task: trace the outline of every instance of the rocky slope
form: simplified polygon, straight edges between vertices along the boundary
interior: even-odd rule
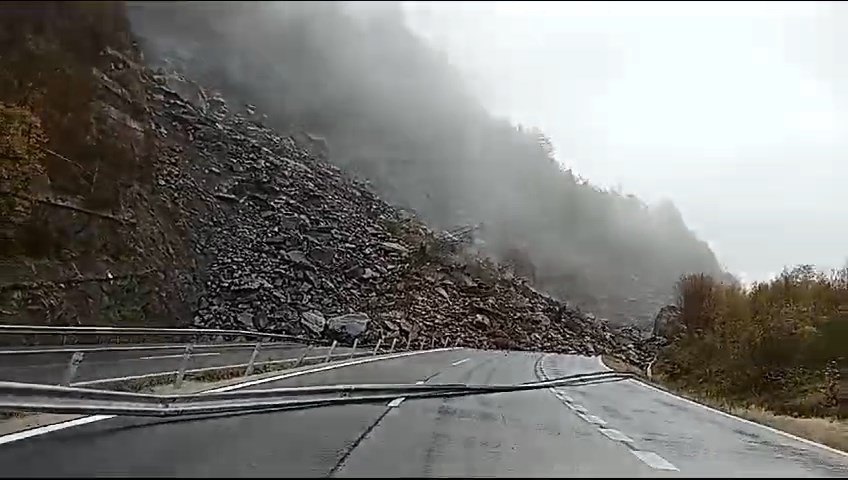
[[[229,104],[219,93],[203,88],[173,72],[147,69],[127,32],[122,3],[45,2],[2,15],[3,46],[1,71],[19,73],[5,76],[0,102],[24,106],[44,121],[48,142],[43,148],[79,167],[80,185],[61,186],[66,170],[47,168],[47,186],[38,191],[38,178],[29,178],[16,198],[36,198],[35,207],[18,221],[4,226],[6,244],[20,249],[4,249],[0,300],[5,322],[68,324],[162,324],[254,329],[318,337],[409,342],[457,342],[469,346],[585,353],[616,353],[637,364],[644,361],[634,338],[535,290],[509,270],[478,256],[457,237],[433,232],[413,215],[384,203],[368,185],[355,180],[322,159],[320,141],[298,142],[263,125],[263,115],[254,106]],[[77,95],[75,108],[61,109],[61,85],[48,83],[38,89],[41,104],[26,96],[33,86],[22,81],[24,67],[11,59],[39,58],[70,73],[88,96]],[[93,42],[69,52],[63,42],[73,31],[71,24],[91,29]],[[34,230],[62,246],[56,253],[25,248]],[[4,175],[34,158],[13,158],[12,152],[0,152]],[[110,203],[93,203],[90,192],[114,192]],[[74,126],[85,129],[83,136],[59,135]],[[104,26],[115,27],[115,36],[98,35]],[[43,71],[34,71],[31,78],[44,79]]]
[[[465,84],[458,70],[407,27],[396,1],[363,6],[360,2],[218,2],[214,4],[130,2],[130,21],[150,62],[176,69],[205,84],[222,90],[231,100],[256,104],[276,129],[294,134],[299,127],[324,137],[329,147],[328,160],[360,178],[368,179],[383,199],[414,211],[433,228],[453,228],[459,225],[485,225],[476,231],[481,251],[501,263],[518,265],[536,287],[618,323],[641,323],[648,331],[655,311],[673,300],[673,285],[683,273],[704,272],[717,276],[722,272],[713,252],[691,232],[672,203],[648,206],[633,196],[599,189],[566,170],[538,130],[517,127],[490,114]],[[569,156],[566,144],[560,161]]]

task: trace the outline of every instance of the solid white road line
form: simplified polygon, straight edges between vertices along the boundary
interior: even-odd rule
[[[631,450],[632,453],[650,467],[658,470],[679,471],[679,469],[669,462],[655,453],[649,451]]]
[[[466,358],[452,363],[451,365],[453,366],[457,366],[462,364],[470,360],[470,358]]]
[[[848,457],[848,453],[820,443],[810,440],[779,430],[775,428],[754,422],[713,408],[685,398],[676,395],[635,379],[632,379],[642,386],[669,396],[678,400],[707,410],[722,416],[736,420],[743,423],[761,428],[811,446],[817,447],[837,455]],[[598,355],[597,359],[602,368],[612,371],[609,367],[605,365],[601,357]]]
[[[457,348],[443,348],[440,349],[413,351],[354,360],[337,364],[329,365],[307,370],[282,374],[237,384],[203,391],[207,393],[214,393],[231,391],[256,385],[329,370],[379,361],[400,358],[414,355],[455,350]],[[114,418],[114,415],[93,415],[79,418],[72,420],[30,429],[0,436],[0,445],[38,436],[65,429],[109,419]]]
[[[600,432],[612,440],[630,443],[634,441],[619,431],[614,429],[604,428],[599,428]]]
[[[1,445],[28,438],[64,429],[108,419],[115,417],[111,415],[96,415],[83,417],[68,421],[44,426],[0,436],[0,445]]]
[[[170,358],[180,358],[184,356],[183,354],[173,354],[172,355],[168,355],[148,356],[138,358],[142,360],[165,359]],[[221,353],[215,353],[211,352],[209,353],[192,353],[191,358],[203,356],[217,356]]]

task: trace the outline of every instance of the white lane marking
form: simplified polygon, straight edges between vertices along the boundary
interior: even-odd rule
[[[614,429],[604,428],[599,428],[600,432],[612,440],[631,443],[634,441],[619,431]]]
[[[588,411],[585,407],[579,404],[573,404],[569,406],[574,410],[578,412],[586,414]]]
[[[111,415],[94,415],[92,416],[83,417],[68,421],[44,426],[0,436],[0,445],[10,443],[19,440],[49,433],[55,431],[104,420],[115,417]]]
[[[607,425],[607,422],[601,418],[594,415],[586,415],[586,420],[590,423],[601,426],[603,426]]]
[[[405,352],[375,357],[371,357],[295,372],[287,373],[228,386],[207,390],[206,393],[215,393],[231,391],[256,385],[319,372],[383,360],[395,359],[419,354],[450,351],[458,349],[452,347],[448,348]],[[45,426],[30,429],[0,436],[0,445],[38,436],[65,429],[109,419],[116,417],[112,415],[93,415]]]
[[[417,381],[416,384],[421,385],[419,384],[423,384],[426,382],[422,380],[419,381]]]
[[[566,394],[562,393],[562,397],[561,398],[567,402],[570,403],[574,402],[574,399],[570,396]]]
[[[179,358],[183,357],[183,354],[173,354],[171,355],[167,355],[149,356],[141,357],[138,359],[143,360],[164,359],[169,358]],[[217,356],[221,353],[215,353],[211,352],[209,353],[192,353],[191,356],[192,358],[202,356]]]
[[[632,379],[642,386],[669,396],[678,400],[707,410],[725,417],[734,419],[743,423],[761,428],[811,446],[817,447],[837,455],[848,457],[848,452],[836,449],[832,447],[782,431],[775,428],[754,422],[713,408],[676,395],[635,379]],[[602,368],[612,371],[609,367],[604,364],[602,359],[599,355],[597,359]]]
[[[405,399],[405,397],[398,397],[400,398],[393,399],[388,405],[388,407],[393,408],[395,408],[399,406]]]
[[[457,366],[462,364],[470,360],[470,358],[466,358],[452,363],[451,365],[453,366]]]
[[[575,415],[582,419],[583,420],[590,423],[588,418],[587,415],[583,414],[584,413],[575,412]]]
[[[657,454],[649,451],[631,450],[632,453],[650,467],[655,469],[662,470],[679,471],[679,469],[675,466]]]

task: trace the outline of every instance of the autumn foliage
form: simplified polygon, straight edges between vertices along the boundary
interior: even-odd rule
[[[27,198],[33,180],[45,173],[42,161],[44,156],[43,149],[46,139],[39,120],[30,110],[24,107],[12,106],[0,103],[0,215],[6,218],[24,215],[29,212],[30,204]]]
[[[845,371],[848,354],[848,268],[825,274],[805,264],[785,271],[775,279],[748,287],[718,282],[706,275],[685,276],[677,285],[679,314],[674,340],[658,360],[656,369],[667,381],[709,396],[764,406],[780,413],[808,415],[846,415],[845,406],[838,406],[839,370]]]

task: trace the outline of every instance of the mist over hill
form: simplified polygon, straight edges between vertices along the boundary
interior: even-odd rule
[[[173,67],[205,85],[221,90],[227,98],[254,105],[263,122],[284,133],[308,132],[325,144],[328,160],[367,180],[385,200],[413,211],[435,228],[448,229],[464,225],[477,225],[475,246],[499,261],[512,264],[538,288],[618,323],[645,323],[672,297],[675,280],[687,273],[723,274],[714,253],[688,229],[676,207],[669,202],[649,207],[635,197],[597,188],[556,162],[554,149],[542,132],[493,117],[467,87],[458,70],[407,27],[400,5],[389,3],[284,2],[264,3],[210,2],[175,3],[129,2],[129,18],[148,62]]]

